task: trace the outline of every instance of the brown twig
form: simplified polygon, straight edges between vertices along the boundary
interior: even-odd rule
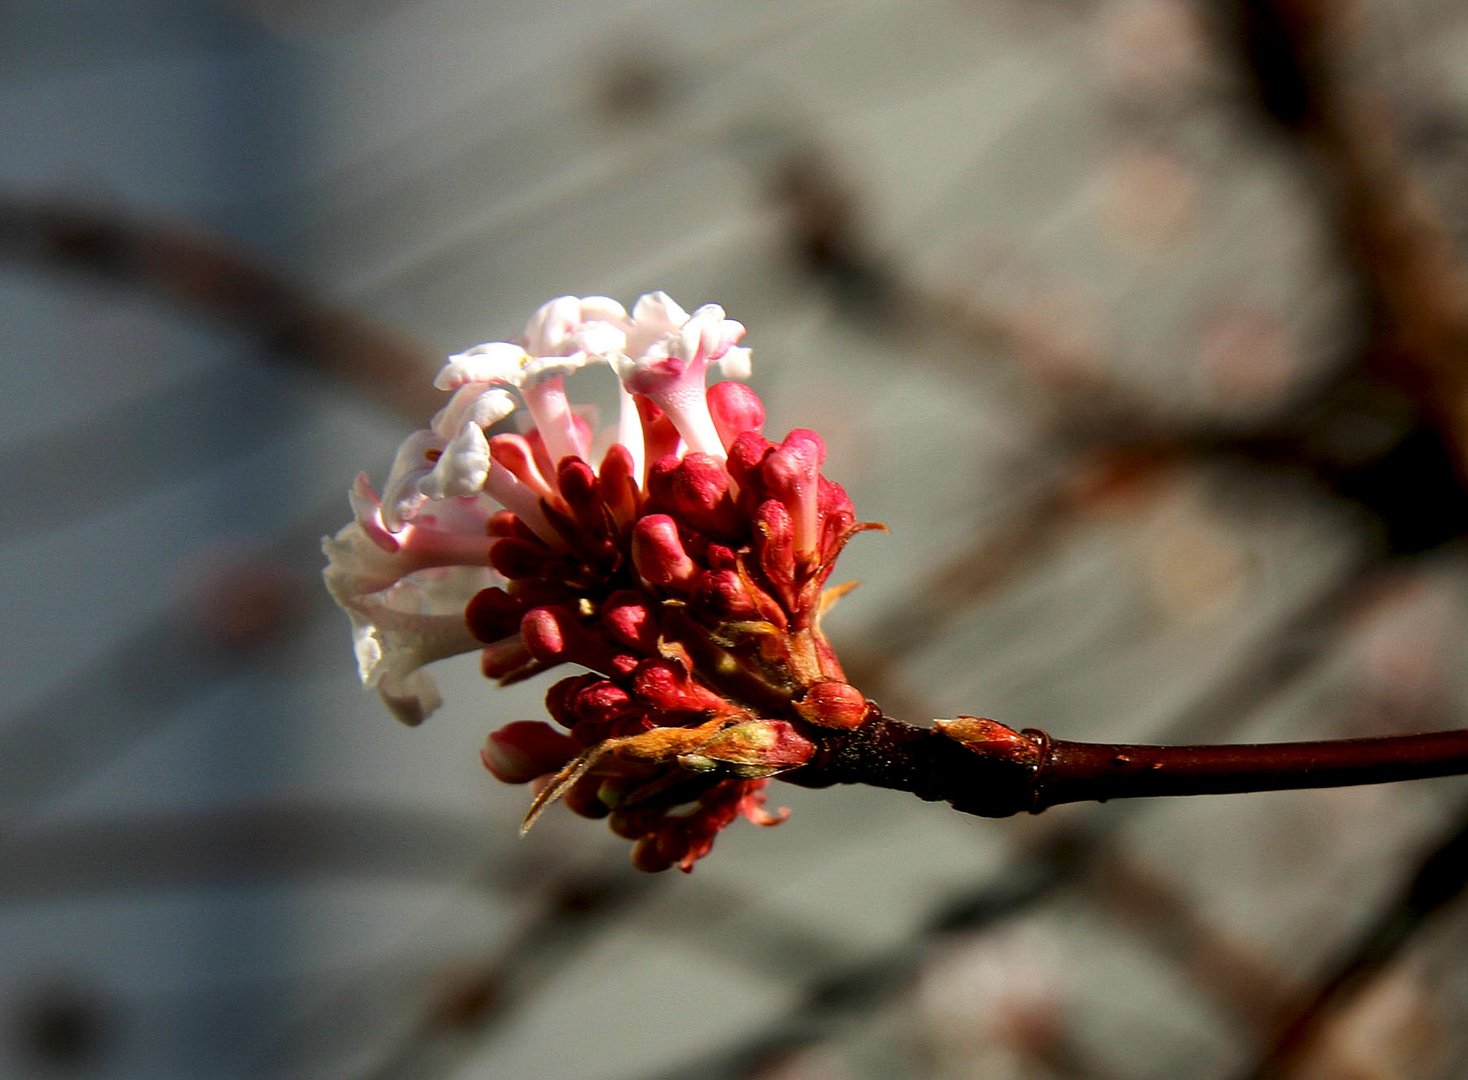
[[[783,777],[804,787],[822,787],[838,783],[858,783],[910,792],[928,801],[946,801],[960,811],[987,817],[1003,817],[1069,803],[1145,797],[1234,793],[1374,784],[1468,773],[1468,730],[1360,739],[1261,744],[1170,746],[1074,742],[1052,738],[1042,731],[1016,732],[992,721],[966,717],[935,728],[920,728],[880,715],[855,730],[817,735],[817,753],[811,763]]]
[[[393,410],[417,417],[431,414],[440,404],[426,377],[439,351],[355,312],[319,299],[227,238],[175,222],[151,220],[96,203],[0,196],[0,260],[58,270],[80,272],[123,282],[257,338],[271,354],[295,366],[333,376]]]
[[[1356,276],[1374,321],[1367,365],[1370,375],[1408,395],[1453,450],[1460,477],[1468,474],[1468,278],[1449,235],[1402,154],[1387,109],[1353,73],[1350,63],[1355,5],[1334,0],[1238,0],[1239,49],[1264,111],[1297,138],[1319,178],[1325,209],[1342,252]]]
[[[1342,951],[1316,986],[1289,1005],[1277,1022],[1274,1038],[1244,1075],[1250,1080],[1278,1080],[1304,1061],[1328,1022],[1340,1016],[1345,1004],[1371,983],[1428,921],[1431,916],[1460,897],[1468,886],[1468,806],[1458,812],[1437,845],[1416,865],[1398,895]]]

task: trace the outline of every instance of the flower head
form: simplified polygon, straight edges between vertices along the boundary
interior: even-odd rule
[[[492,342],[451,357],[435,384],[453,396],[428,426],[403,442],[381,496],[361,477],[352,495],[355,520],[326,542],[328,588],[352,618],[361,676],[401,719],[417,723],[438,703],[423,664],[478,647],[486,674],[508,684],[565,663],[585,669],[550,686],[546,703],[552,721],[511,722],[491,735],[482,753],[487,768],[504,782],[541,782],[525,824],[556,798],[634,841],[633,861],[643,869],[692,868],[722,827],[741,815],[763,825],[783,820],[764,808],[766,778],[809,761],[816,730],[863,724],[870,707],[845,678],[818,624],[834,593],[823,592],[838,554],[860,525],[843,490],[820,474],[825,445],[816,433],[797,429],[775,444],[762,436],[764,408],[752,391],[737,382],[705,383],[710,364],[747,376],[749,351],[736,346],[745,329],[713,304],[689,314],[660,292],[626,310],[609,299],[562,297],[540,307],[516,342]],[[563,379],[582,365],[605,362],[621,378],[623,409],[615,441],[597,461],[590,456],[590,431],[568,404]],[[519,402],[531,417],[525,435],[491,431]]]

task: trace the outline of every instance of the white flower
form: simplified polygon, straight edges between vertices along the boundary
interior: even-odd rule
[[[451,357],[435,378],[435,386],[453,395],[426,427],[409,435],[398,448],[381,496],[359,475],[350,497],[356,519],[324,542],[327,590],[350,617],[360,676],[401,720],[417,724],[440,703],[425,664],[483,646],[468,631],[464,610],[476,593],[498,581],[489,564],[489,520],[501,507],[510,511],[553,552],[566,551],[566,541],[543,507],[559,499],[555,466],[567,455],[589,460],[589,440],[564,394],[564,376],[594,361],[614,366],[622,383],[623,414],[616,436],[632,455],[637,482],[643,475],[644,438],[633,394],[645,395],[670,417],[688,450],[724,456],[705,398],[704,376],[710,363],[720,362],[729,376],[748,376],[748,350],[734,347],[745,329],[711,304],[689,315],[663,292],[640,297],[631,315],[616,301],[603,297],[560,297],[539,307],[518,342],[488,342]],[[514,412],[518,398],[526,405],[552,469],[546,471],[532,442],[518,435],[489,436],[488,429]]]
[[[381,505],[364,476],[360,476],[352,497],[358,518],[322,542],[328,561],[324,576],[329,593],[350,617],[359,672],[364,685],[378,689],[392,713],[405,722],[416,725],[437,706],[439,698],[430,678],[419,669],[432,661],[480,648],[466,626],[463,613],[467,598],[495,582],[487,563],[490,540],[485,531],[483,508],[452,499],[448,514],[424,514],[395,533],[388,532],[381,519]]]
[[[643,296],[635,304],[626,337],[626,350],[610,359],[627,391],[645,396],[666,413],[678,431],[689,451],[706,453],[720,459],[726,455],[706,403],[706,377],[709,364],[718,361],[730,377],[748,377],[750,351],[734,347],[746,330],[741,323],[725,318],[725,311],[717,305],[703,305],[690,316],[665,293],[655,292]]]
[[[482,428],[472,420],[467,420],[461,431],[445,445],[432,469],[418,484],[419,489],[428,499],[437,501],[455,497],[465,497],[477,495],[483,488],[491,467],[489,445]]]

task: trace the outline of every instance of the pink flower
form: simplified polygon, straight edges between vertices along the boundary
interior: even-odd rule
[[[756,395],[738,383],[705,384],[710,364],[747,375],[749,351],[735,347],[745,328],[709,304],[689,315],[666,295],[654,292],[626,310],[607,298],[562,297],[539,308],[519,341],[489,343],[452,357],[435,384],[454,396],[428,427],[403,442],[381,499],[362,478],[353,496],[356,520],[326,542],[328,587],[352,618],[361,674],[402,718],[416,723],[436,704],[423,664],[477,646],[487,675],[509,683],[566,663],[584,669],[550,686],[546,705],[553,722],[516,720],[491,735],[482,754],[489,771],[506,782],[541,782],[525,826],[556,798],[634,841],[634,862],[643,869],[692,868],[722,828],[740,815],[765,826],[783,819],[763,809],[767,778],[809,761],[819,728],[851,728],[865,721],[870,706],[846,680],[819,623],[835,558],[860,525],[843,490],[820,474],[825,446],[814,432],[796,431],[774,444],[760,434],[765,412]],[[610,364],[621,378],[624,406],[616,440],[598,462],[589,459],[590,433],[572,411],[564,391],[564,375],[596,361]],[[509,415],[518,396],[532,420],[526,435],[490,434],[489,427]]]

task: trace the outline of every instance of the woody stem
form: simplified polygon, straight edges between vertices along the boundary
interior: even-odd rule
[[[822,787],[837,783],[861,783],[907,791],[925,799],[947,801],[960,811],[992,817],[1039,811],[1058,804],[1123,798],[1230,793],[1374,784],[1468,773],[1468,729],[1376,738],[1264,744],[1169,746],[1072,742],[1029,730],[1016,740],[966,746],[935,729],[919,728],[879,715],[853,731],[821,732],[816,736],[818,751],[810,763],[781,777],[802,786]]]

